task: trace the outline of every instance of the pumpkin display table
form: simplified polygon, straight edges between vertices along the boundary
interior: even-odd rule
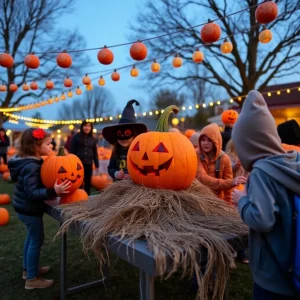
[[[126,239],[121,239],[114,237],[108,238],[108,249],[109,251],[133,266],[139,269],[140,276],[139,277],[139,300],[154,300],[154,277],[157,276],[156,266],[154,254],[149,249],[145,240],[137,240],[133,243]],[[65,296],[72,293],[79,292],[90,287],[102,284],[107,278],[108,272],[108,268],[104,268],[104,276],[102,279],[80,285],[75,287],[69,288],[66,287],[67,281],[67,268],[66,270],[67,258],[66,252],[67,246],[67,237],[66,232],[60,235],[61,240],[60,263],[60,298],[61,300],[65,299]],[[45,212],[50,216],[62,224],[62,218],[61,210],[58,206],[60,201],[45,201]],[[233,248],[236,249],[243,249],[247,247],[247,238],[242,239],[238,237],[234,238],[228,237]],[[72,230],[79,235],[83,228],[84,222],[77,222],[77,225],[72,227]],[[206,250],[203,246],[200,250],[202,261],[205,262]],[[167,264],[171,266],[171,258],[167,260]],[[227,292],[225,294],[224,300],[227,299]]]

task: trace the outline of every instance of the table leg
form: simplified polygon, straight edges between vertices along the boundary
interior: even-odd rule
[[[67,245],[67,237],[66,233],[63,233],[61,236],[61,240],[60,259],[60,300],[64,300],[65,299],[66,291],[66,282],[67,278],[66,269],[67,261],[66,263],[67,255],[66,257]]]
[[[154,277],[153,277],[146,273],[140,270],[140,277],[139,281],[140,285],[140,300],[154,300]]]

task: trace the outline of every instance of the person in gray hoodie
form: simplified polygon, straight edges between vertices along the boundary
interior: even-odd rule
[[[240,115],[233,129],[232,136],[240,162],[246,171],[251,172],[247,184],[247,188],[243,191],[233,190],[233,199],[237,204],[242,219],[249,227],[249,238],[250,266],[254,282],[253,299],[258,300],[271,300],[298,299],[291,278],[290,272],[294,256],[293,249],[293,201],[295,193],[300,195],[300,154],[294,151],[286,153],[281,146],[281,141],[277,131],[275,121],[269,111],[263,96],[258,91],[250,91],[245,101]]]

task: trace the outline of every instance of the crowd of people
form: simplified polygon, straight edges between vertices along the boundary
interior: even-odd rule
[[[218,197],[230,205],[236,205],[244,222],[249,226],[249,260],[254,282],[253,299],[257,300],[280,299],[296,299],[297,295],[289,276],[289,271],[293,261],[293,197],[300,194],[300,157],[298,151],[286,151],[293,147],[299,151],[300,139],[300,127],[295,120],[287,121],[277,127],[262,95],[256,91],[250,91],[239,116],[224,123],[226,129],[222,132],[217,124],[210,124],[190,137],[190,141],[194,146],[198,159],[196,179],[213,190]],[[28,234],[24,247],[23,277],[26,289],[43,288],[53,285],[53,281],[44,279],[40,275],[48,271],[49,267],[39,267],[39,256],[44,237],[42,216],[43,212],[43,201],[68,192],[69,182],[57,184],[51,189],[43,188],[39,174],[42,162],[39,157],[50,153],[51,137],[46,133],[37,135],[35,129],[27,129],[22,135],[19,154],[8,162],[12,180],[16,183],[13,200],[13,205],[20,219],[26,226]],[[138,101],[132,100],[127,103],[118,124],[104,128],[102,134],[106,141],[114,146],[107,171],[114,181],[131,179],[127,167],[127,155],[129,147],[136,136],[147,131],[147,126],[136,121],[133,104],[139,105]],[[92,170],[92,164],[98,169],[97,139],[93,137],[93,124],[85,121],[81,125],[79,132],[70,135],[65,145],[69,152],[78,156],[84,165],[84,188],[90,195]],[[2,149],[9,145],[4,133],[0,128],[0,157]],[[238,251],[238,257],[244,264],[249,262],[245,251]]]

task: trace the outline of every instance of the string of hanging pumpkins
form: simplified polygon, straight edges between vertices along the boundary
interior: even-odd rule
[[[105,81],[103,77],[110,74],[113,81],[120,81],[120,74],[117,70],[132,67],[130,73],[133,78],[139,76],[139,71],[136,67],[137,64],[148,62],[144,61],[147,56],[148,52],[147,48],[142,41],[138,41],[130,46],[130,56],[137,61],[135,65],[128,65],[116,69],[110,70],[99,78],[98,83],[101,87],[105,85]],[[201,63],[204,59],[204,53],[198,49],[211,44],[221,39],[221,29],[219,25],[209,20],[202,28],[200,34],[202,40],[205,44],[196,49],[192,56],[194,63]],[[259,26],[261,24],[266,24],[275,20],[278,14],[278,6],[273,2],[265,2],[258,6],[255,13],[258,23],[250,28]],[[67,98],[63,91],[61,96],[50,97],[48,100],[43,100],[17,107],[11,108],[0,108],[0,112],[8,112],[28,110],[51,104]],[[114,54],[110,49],[105,46],[98,52],[98,61],[104,65],[110,65],[114,59]],[[72,64],[72,57],[65,51],[57,55],[56,62],[62,68],[69,68]],[[40,64],[39,58],[33,54],[28,54],[24,60],[24,64],[31,69],[37,69]],[[0,53],[0,65],[7,68],[12,67],[14,63],[12,56],[6,53]],[[265,29],[259,34],[259,40],[263,43],[271,42],[272,37],[271,30]],[[224,40],[220,48],[221,52],[225,54],[231,53],[233,49],[232,43],[227,40],[228,36]],[[92,81],[87,73],[82,79],[83,84],[87,90],[92,90]],[[35,81],[29,85],[25,82],[22,87],[23,91],[38,90],[38,85]],[[183,62],[181,58],[177,52],[172,62],[173,67],[177,68],[181,67]],[[155,73],[160,71],[160,65],[155,58],[151,65],[151,71]],[[67,77],[64,80],[64,85],[67,89],[73,86],[73,80]],[[49,79],[46,81],[45,86],[48,90],[54,89],[54,82]],[[16,92],[19,86],[13,83],[9,85],[9,91]],[[0,87],[0,92],[6,92],[7,88],[3,83]],[[80,95],[82,92],[78,84],[75,94]],[[73,94],[70,89],[66,95],[71,98]],[[173,55],[169,54],[162,58],[165,58]],[[231,14],[232,15],[242,11],[242,10]]]

